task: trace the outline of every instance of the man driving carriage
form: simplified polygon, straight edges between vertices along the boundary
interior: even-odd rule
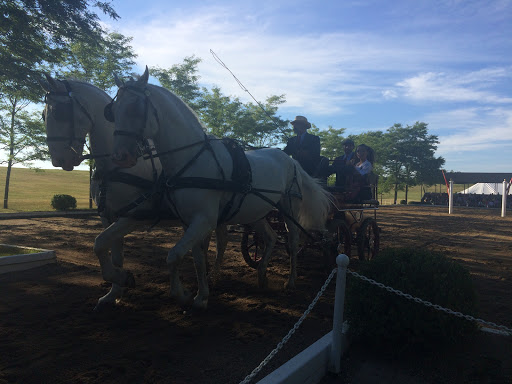
[[[309,175],[314,176],[317,167],[321,159],[320,152],[320,137],[308,133],[307,131],[311,126],[306,117],[302,116],[296,116],[295,120],[290,123],[291,124],[296,135],[287,140],[287,144],[283,151],[299,162],[302,167]]]

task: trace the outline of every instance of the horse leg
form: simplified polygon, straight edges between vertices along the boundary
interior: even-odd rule
[[[209,289],[207,280],[206,265],[207,245],[205,248],[205,240],[192,247],[192,254],[194,259],[194,263],[198,284],[198,290],[193,302],[192,304],[192,308],[204,310],[207,308],[209,293]],[[208,240],[210,239],[210,236],[207,236]]]
[[[228,234],[227,229],[227,225],[219,225],[215,231],[216,235],[216,254],[215,263],[212,271],[210,274],[210,279],[213,285],[215,285],[219,277],[220,273],[220,269],[223,262],[224,255],[228,240],[227,238]]]
[[[277,240],[277,235],[268,222],[265,218],[264,218],[257,221],[253,226],[254,230],[262,237],[264,243],[264,247],[262,259],[261,259],[257,269],[258,273],[258,284],[259,288],[264,289],[268,288],[268,280],[266,274],[267,268],[273,248]]]
[[[290,269],[288,281],[284,285],[284,289],[294,289],[297,275],[297,256],[299,245],[299,240],[300,230],[294,222],[287,216],[285,216],[285,222],[288,233],[288,241],[290,264]],[[287,213],[297,221],[297,214],[294,214],[300,210],[300,200],[294,199],[293,200],[283,199],[282,205]]]
[[[111,305],[117,302],[117,300],[121,298],[126,288],[114,283],[108,293],[99,299],[94,309],[96,311],[101,310],[104,306]],[[113,265],[118,268],[122,268],[124,259],[123,254],[123,248],[124,238],[119,239],[115,238],[113,242],[111,250],[112,260]]]
[[[183,237],[178,242],[169,252],[167,258],[167,262],[170,274],[170,291],[171,297],[175,298],[180,305],[188,305],[191,299],[190,294],[184,289],[179,276],[179,268],[186,253],[192,248],[197,246],[199,249],[193,249],[193,254],[196,265],[200,272],[197,277],[199,290],[204,291],[207,286],[206,273],[201,271],[206,271],[205,264],[205,254],[200,250],[201,246],[200,242],[209,235],[213,226],[208,221],[206,218],[196,218],[187,228]],[[199,301],[204,301],[201,297]],[[202,256],[197,255],[202,254]]]
[[[114,265],[111,257],[109,254],[109,250],[117,243],[122,242],[125,235],[133,231],[139,224],[136,220],[129,218],[121,218],[112,224],[97,236],[94,245],[94,251],[99,260],[103,278],[105,281],[109,281],[122,287],[135,287],[135,281],[132,274],[122,269],[122,260],[119,266]],[[118,265],[122,257],[122,256],[116,254],[115,258]]]
[[[290,269],[288,281],[284,285],[285,289],[294,289],[297,275],[297,258],[299,239],[299,230],[297,226],[292,222],[286,221],[286,225],[288,229],[288,240],[290,263]]]

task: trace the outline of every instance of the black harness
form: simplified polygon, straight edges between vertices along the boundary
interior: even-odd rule
[[[152,152],[148,151],[152,161],[153,177],[152,181],[124,172],[120,172],[118,167],[111,171],[102,173],[95,171],[92,178],[100,181],[99,189],[98,214],[102,215],[106,207],[107,191],[109,182],[117,182],[129,185],[145,190],[146,192],[133,202],[115,212],[112,216],[117,217],[122,216],[154,195],[158,180],[157,172],[152,157]],[[48,100],[54,97],[59,97],[64,96],[69,98],[71,102],[61,102],[55,105],[53,114],[55,119],[62,122],[68,121],[70,122],[67,136],[47,136],[47,142],[56,141],[61,141],[68,142],[70,149],[76,153],[77,151],[73,144],[77,142],[82,145],[85,144],[85,139],[75,136],[74,113],[74,104],[76,103],[91,123],[91,131],[94,127],[94,121],[89,113],[79,100],[74,97],[70,84],[67,80],[60,80],[64,85],[67,91],[50,91],[45,94],[45,104],[48,105]],[[92,159],[111,156],[110,154],[94,155],[93,154],[81,156],[82,159]],[[46,120],[45,112],[43,111],[42,118]],[[157,210],[154,207],[153,211]]]
[[[226,222],[235,216],[239,211],[243,202],[248,194],[254,194],[278,210],[306,234],[312,237],[304,228],[277,203],[267,197],[263,193],[278,194],[283,195],[281,191],[257,188],[252,187],[252,171],[248,160],[242,148],[238,142],[232,139],[211,139],[204,133],[204,140],[198,141],[182,147],[158,153],[153,157],[161,157],[196,146],[201,145],[200,149],[195,154],[176,174],[165,178],[165,183],[160,183],[164,188],[168,198],[180,220],[186,224],[181,216],[171,195],[174,190],[192,188],[228,191],[232,192],[231,197],[222,210],[218,220],[218,224]],[[210,151],[222,178],[218,179],[201,177],[187,177],[183,175],[205,151]],[[224,172],[211,145],[211,140],[222,140],[232,158],[233,170],[230,181],[226,179]],[[127,85],[118,89],[118,93],[123,89],[130,91],[145,99],[144,121],[146,126],[149,114],[148,109],[152,107],[158,126],[160,122],[157,112],[149,97],[149,90]],[[289,189],[285,192],[289,199],[293,197],[302,198],[300,187],[297,181],[297,172],[295,167],[292,182]],[[142,140],[142,133],[120,130],[116,130],[113,134],[126,136],[138,141]],[[113,101],[105,109],[105,116],[114,122],[115,118],[112,109]],[[239,202],[234,207],[237,194],[241,196]],[[293,186],[297,186],[297,192],[292,192]]]

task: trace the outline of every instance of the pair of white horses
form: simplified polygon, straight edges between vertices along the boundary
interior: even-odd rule
[[[47,92],[44,115],[46,124],[48,144],[53,165],[70,171],[82,161],[83,144],[88,133],[96,169],[91,191],[96,203],[104,207],[101,217],[105,230],[96,238],[94,249],[100,263],[103,278],[113,284],[110,292],[98,300],[97,309],[120,298],[125,287],[134,287],[133,274],[123,269],[123,237],[142,225],[147,226],[154,222],[154,218],[143,221],[134,218],[164,210],[176,218],[171,224],[163,220],[164,225],[182,225],[185,230],[184,237],[168,252],[167,261],[170,273],[170,293],[181,304],[188,304],[192,299],[190,294],[184,289],[179,276],[179,267],[186,253],[191,249],[197,273],[198,290],[192,302],[193,307],[203,309],[207,307],[209,292],[206,267],[206,252],[211,232],[216,229],[217,255],[213,275],[218,275],[227,240],[226,224],[251,224],[263,238],[265,245],[262,259],[258,266],[258,282],[261,288],[267,285],[266,269],[277,236],[263,217],[277,204],[284,214],[289,236],[290,272],[286,287],[295,287],[299,233],[298,223],[305,229],[323,229],[329,210],[329,197],[317,181],[305,173],[298,163],[278,149],[264,149],[245,152],[250,167],[251,183],[239,189],[236,182],[232,182],[233,159],[224,143],[214,137],[205,135],[205,129],[194,112],[178,97],[166,89],[148,83],[148,68],[139,79],[122,82],[115,76],[118,92],[114,101],[104,92],[92,85],[72,80],[62,81],[46,76],[48,82],[41,82]],[[142,138],[151,139],[155,145],[158,157],[144,160],[138,156]],[[164,190],[152,188],[156,176],[164,169]],[[118,218],[116,214],[126,206],[130,210]],[[219,222],[221,216],[228,221]]]

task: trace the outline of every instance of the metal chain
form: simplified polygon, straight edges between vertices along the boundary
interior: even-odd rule
[[[335,267],[331,272],[324,284],[319,291],[314,299],[300,318],[289,332],[269,355],[247,376],[245,378],[240,384],[248,384],[283,347],[299,327],[307,316],[312,310],[318,301],[325,291],[327,287],[338,270]]]
[[[394,293],[407,299],[424,305],[449,314],[471,321],[486,325],[493,328],[497,329],[500,331],[493,330],[489,330],[494,333],[502,334],[512,336],[512,329],[505,327],[507,326],[500,325],[480,319],[476,318],[472,316],[463,314],[460,312],[455,311],[442,307],[441,306],[405,293],[401,291],[387,286],[372,279],[368,278],[353,271],[347,270],[348,273],[354,276],[359,278],[364,281],[377,286],[386,290],[389,292]]]

